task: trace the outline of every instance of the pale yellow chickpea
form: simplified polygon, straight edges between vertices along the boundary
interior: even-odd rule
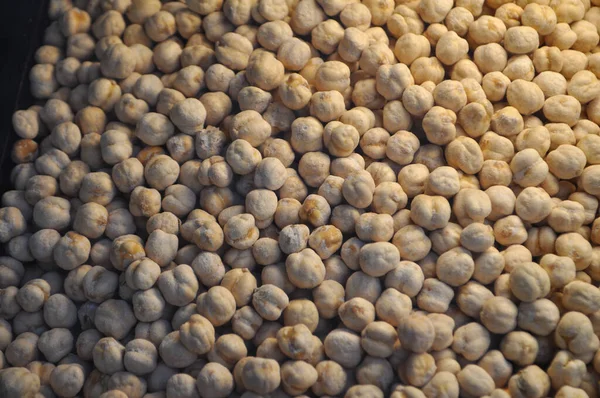
[[[501,42],[507,30],[505,23],[501,19],[491,16],[483,15],[470,25],[468,35],[469,38],[478,45]]]
[[[537,84],[520,79],[516,79],[510,83],[507,90],[506,97],[509,104],[517,109],[522,115],[530,115],[540,110],[544,105],[544,93]]]
[[[456,115],[452,110],[444,108],[440,106],[434,106],[426,113],[423,119],[422,125],[427,137],[428,141],[437,145],[445,145],[450,143],[456,136],[456,130],[455,126],[456,120]]]
[[[530,57],[526,55],[515,55],[509,58],[507,65],[502,72],[511,80],[521,79],[529,81],[533,80],[535,73],[535,69],[534,64]]]
[[[334,90],[332,91],[326,91],[314,93],[311,98],[310,103],[310,113],[321,121],[324,122],[328,122],[339,118],[345,110],[345,104],[343,96],[340,92]]]
[[[514,155],[514,147],[512,142],[507,138],[488,130],[481,138],[479,142],[483,155],[484,160],[495,160],[509,162]],[[548,142],[549,140],[549,132],[548,134]]]
[[[417,195],[413,200],[411,206],[411,220],[426,229],[431,230],[442,228],[448,223],[451,211],[450,206],[446,198],[439,196]]]
[[[548,98],[555,95],[563,95],[567,93],[567,89],[568,85],[567,81],[565,77],[559,73],[551,71],[543,71],[534,78],[533,82],[538,85],[544,94],[545,97]]]
[[[504,46],[508,52],[515,54],[526,54],[532,52],[539,47],[539,36],[537,31],[533,28],[529,26],[515,26],[507,29],[504,38]]]
[[[571,28],[569,24],[562,22],[558,22],[553,31],[545,37],[545,43],[549,46],[554,46],[562,50],[566,50],[572,47],[577,39],[577,35]]]
[[[360,135],[354,126],[335,121],[327,123],[323,132],[323,142],[329,153],[334,156],[341,157],[346,157],[353,153],[359,143]]]
[[[596,26],[592,22],[585,20],[581,20],[572,24],[571,27],[572,31],[576,33],[577,37],[571,48],[574,50],[579,51],[585,53],[592,51],[597,45],[600,40],[597,30],[592,29]]]
[[[561,145],[546,156],[546,161],[551,172],[557,177],[563,179],[569,179],[578,177],[582,173],[586,163],[586,156],[582,150],[572,145]]]
[[[448,164],[468,174],[474,174],[481,170],[483,163],[483,154],[480,147],[475,140],[469,137],[459,136],[446,146],[445,153]]]
[[[567,87],[567,91],[569,95],[575,98],[582,103],[587,103],[593,100],[600,92],[600,83],[595,74],[587,70],[576,72],[569,82]]]
[[[449,31],[441,36],[437,43],[435,55],[444,65],[453,65],[465,57],[468,52],[468,42],[453,31]]]
[[[421,84],[427,81],[433,82],[437,84],[444,80],[445,72],[443,64],[435,57],[422,57],[417,59],[411,64],[410,69],[416,84]]]
[[[423,27],[423,22],[419,19],[416,20],[420,23],[419,27],[421,32],[413,32],[416,33],[422,33],[429,41],[432,46],[436,45],[440,37],[444,34],[449,30],[445,25],[440,23],[436,23],[430,24],[424,32],[422,31]],[[388,28],[393,35],[396,33],[391,29],[397,29],[401,32],[407,29],[406,24],[404,17],[400,16],[395,21],[394,16],[400,15],[396,13],[391,17],[388,23]]]
[[[518,216],[510,215],[506,217],[498,219],[494,224],[494,236],[496,241],[501,244],[507,246],[515,244],[522,244],[528,239],[527,231],[523,222]]]
[[[533,187],[528,187],[520,192],[515,203],[515,209],[518,216],[525,221],[534,223],[541,221],[547,217],[551,212],[554,205],[548,193],[541,188]]]
[[[403,64],[410,66],[417,58],[430,56],[431,46],[426,37],[412,33],[406,33],[397,40],[394,47],[394,54],[399,61]]]
[[[461,6],[458,6],[450,10],[444,21],[449,30],[456,32],[459,36],[464,37],[468,32],[469,27],[474,21],[474,16],[468,9]]]
[[[541,184],[547,176],[549,168],[548,164],[543,160],[535,149],[531,148],[528,148],[516,153],[510,163],[510,167],[513,173],[513,181],[522,187],[532,187]]]
[[[387,157],[393,161],[401,165],[407,165],[412,163],[415,154],[419,148],[420,144],[419,139],[412,133],[408,131],[402,130],[397,132],[389,138],[387,142],[386,153]]]
[[[410,72],[410,70],[406,65],[399,63],[400,64],[388,65],[383,65],[378,68],[376,76],[377,90],[382,95],[388,100],[392,100],[401,98],[404,91],[410,85],[414,84],[414,80]]]
[[[537,126],[539,127],[527,128],[525,129],[516,137],[515,146],[518,151],[522,151],[528,148],[536,150],[540,156],[545,156],[549,149],[551,144],[551,135],[547,128],[543,126]]]
[[[567,95],[557,95],[546,99],[543,108],[544,114],[549,121],[556,123],[565,123],[572,127],[578,121],[581,111],[581,103],[574,97]]]
[[[409,198],[414,197],[425,192],[425,188],[429,174],[427,166],[420,164],[411,164],[402,168],[398,176],[398,181]]]

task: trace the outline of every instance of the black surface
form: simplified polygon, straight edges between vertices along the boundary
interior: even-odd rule
[[[0,194],[10,189],[10,171],[13,166],[10,157],[10,152],[13,144],[17,138],[12,129],[11,117],[13,112],[17,109],[27,108],[35,102],[29,91],[28,73],[33,63],[33,55],[36,49],[41,45],[43,32],[48,23],[46,11],[48,0],[0,0],[0,7],[2,11],[0,15],[0,169]]]

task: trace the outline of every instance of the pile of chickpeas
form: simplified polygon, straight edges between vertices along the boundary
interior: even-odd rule
[[[327,397],[350,398],[546,398],[583,398],[600,396],[600,45],[600,0],[49,0],[49,24],[29,75],[35,106],[14,113],[13,188],[1,195],[0,238],[5,254],[0,259],[0,398],[242,398]]]

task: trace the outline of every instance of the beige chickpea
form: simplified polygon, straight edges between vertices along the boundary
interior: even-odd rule
[[[450,217],[450,206],[446,198],[439,196],[417,195],[413,200],[411,207],[411,220],[417,224],[428,230],[432,230],[442,228],[447,224]]]
[[[393,238],[392,242],[398,249],[402,258],[406,260],[415,261],[419,261],[426,257],[431,250],[432,244],[422,228],[415,225],[407,225],[398,229]]]
[[[418,313],[413,313],[402,320],[398,326],[398,337],[404,348],[415,353],[423,353],[429,350],[435,338],[435,329],[431,320],[425,315]]]
[[[584,70],[574,74],[567,86],[567,91],[569,95],[575,98],[582,103],[587,103],[593,100],[598,94],[600,90],[600,84],[593,72]]]
[[[469,26],[474,22],[474,15],[466,8],[461,6],[452,9],[447,15],[445,21],[444,21],[449,30],[454,31],[460,36],[463,37],[468,33]]]
[[[516,79],[509,84],[506,95],[508,103],[519,111],[522,115],[531,115],[544,107],[544,94],[540,87],[537,84],[520,79]]]
[[[312,94],[308,83],[300,74],[290,74],[280,86],[278,92],[284,105],[293,110],[299,110],[307,106],[310,101]]]
[[[402,189],[400,184],[393,182],[382,182],[375,188],[372,206],[375,211],[379,213],[388,214],[392,215],[406,206],[407,202],[407,196]]]
[[[563,179],[569,179],[577,177],[582,173],[586,163],[585,153],[577,147],[570,145],[561,145],[547,155],[546,160],[550,170],[556,177]]]
[[[332,206],[338,205],[342,202],[343,198],[342,193],[342,187],[344,179],[341,177],[330,175],[325,180],[318,189],[317,194],[325,198],[328,203]]]
[[[428,0],[418,6],[417,11],[424,22],[431,23],[439,22],[443,21],[446,16],[451,9],[453,4],[450,2],[442,1],[444,2],[438,3]]]
[[[311,53],[310,46],[305,42],[297,38],[290,38],[282,43],[278,48],[277,54],[277,58],[287,70],[294,71],[299,71],[307,64],[311,57]],[[313,41],[315,36],[313,34]]]
[[[579,184],[583,189],[586,192],[590,194],[595,194],[597,190],[595,188],[595,182],[598,178],[596,175],[600,169],[596,165],[592,165],[585,168],[579,180]]]
[[[433,106],[426,114],[423,119],[422,125],[428,140],[432,143],[438,145],[445,145],[451,142],[456,137],[456,129],[455,125],[456,121],[456,115],[452,110],[443,108],[439,106]]]
[[[393,347],[397,339],[397,333],[393,326],[385,322],[378,322],[370,322],[361,332],[361,345],[366,352],[373,357],[385,358],[393,353]]]
[[[490,344],[490,336],[488,331],[480,324],[472,322],[457,328],[454,333],[454,341],[452,345],[453,351],[469,360],[477,360],[483,356],[487,350]]]
[[[196,387],[198,391],[203,391],[202,396],[211,396],[217,398],[223,398],[228,396],[233,392],[234,386],[234,381],[231,372],[224,366],[218,363],[211,362],[203,367],[198,375],[196,383]]]
[[[199,313],[211,322],[214,326],[221,326],[230,320],[234,316],[236,306],[234,297],[230,291],[223,287],[219,286],[213,286],[205,293],[203,293],[198,296],[197,303]]]
[[[358,365],[362,358],[363,350],[360,344],[360,336],[347,329],[336,329],[326,336],[324,343],[325,352],[329,358],[339,364],[346,367],[354,367]]]
[[[429,176],[429,172],[427,166],[420,164],[411,164],[402,168],[398,176],[398,180],[403,189],[406,193],[408,197],[414,197],[425,192],[426,184]]]
[[[369,324],[375,320],[375,308],[373,304],[362,298],[356,297],[345,302],[338,308],[338,314],[346,327],[356,332],[360,332]]]
[[[476,252],[483,252],[492,246],[494,242],[494,235],[492,232],[492,227],[481,223],[473,223],[466,226],[462,231],[460,237],[461,245],[467,249]]]
[[[542,72],[533,79],[533,82],[539,86],[543,92],[546,98],[556,95],[563,95],[567,93],[567,86],[568,88],[567,80],[560,74],[556,72],[549,71]]]
[[[283,290],[271,284],[265,284],[255,290],[252,296],[252,305],[262,318],[266,320],[277,320],[280,316],[282,312],[289,304],[289,299]]]
[[[575,231],[583,225],[585,214],[585,210],[581,204],[573,201],[566,200],[561,202],[554,207],[548,216],[548,224],[557,232],[571,232]]]
[[[439,39],[436,45],[436,49],[435,56],[445,65],[454,65],[466,55],[468,51],[468,44],[466,40],[462,38],[454,31],[450,31],[443,34]]]
[[[496,133],[504,137],[508,137],[515,136],[523,130],[524,124],[523,118],[518,111],[513,107],[508,106],[495,112],[491,120],[491,129]]]
[[[342,115],[345,110],[345,106],[343,96],[339,92],[334,90],[335,91],[328,91],[318,92],[313,95],[310,102],[310,113],[321,121],[326,122],[336,119]]]
[[[346,179],[343,185],[342,190],[345,199],[352,205],[357,208],[365,208],[369,206],[373,199],[373,195],[375,190],[375,184],[370,174],[365,171],[361,171],[352,174]]]
[[[527,239],[527,231],[523,222],[518,216],[511,215],[498,219],[494,224],[493,232],[495,240],[499,243],[506,246],[514,244],[519,244],[524,243]]]
[[[577,33],[575,33],[567,23],[561,22],[556,24],[553,31],[545,37],[545,43],[549,46],[554,46],[562,50],[567,50],[573,46],[577,39]]]
[[[433,249],[436,253],[441,254],[460,245],[460,238],[462,231],[462,227],[454,222],[449,222],[445,227],[431,232],[429,236],[431,240]]]
[[[571,232],[560,235],[557,239],[555,245],[556,254],[560,256],[565,256],[571,258],[575,263],[577,270],[582,270],[589,266],[592,256],[591,245],[587,239],[575,232]]]
[[[265,51],[255,50],[250,56],[246,72],[246,77],[249,82],[266,91],[271,90],[278,87],[284,79],[284,66],[273,54]]]
[[[54,73],[55,67],[51,64],[38,64],[33,66],[29,74],[29,77],[32,82],[31,92],[34,97],[40,99],[49,98],[51,95],[59,86]]]
[[[503,70],[502,73],[506,75],[510,80],[522,79],[527,81],[531,81],[534,77],[535,73],[535,69],[533,61],[526,55],[516,55],[509,58],[507,65]]]
[[[463,136],[461,136],[450,142],[446,147],[445,154],[449,164],[450,165],[468,174],[475,174],[480,170],[483,165],[483,154],[477,142],[471,138]]]
[[[528,148],[535,149],[540,156],[545,156],[549,149],[550,149],[551,139],[550,133],[547,128],[543,126],[538,126],[540,127],[527,128],[517,135],[515,146],[518,151],[522,151]]]
[[[548,375],[536,365],[531,365],[526,367],[520,372],[514,375],[510,378],[508,386],[511,396],[523,397],[526,396],[537,396],[541,397],[546,395],[550,389],[550,381]]]
[[[527,187],[519,194],[515,203],[516,214],[522,219],[529,222],[537,222],[541,221],[551,213],[553,205],[549,195],[543,189],[534,187]]]
[[[458,286],[467,282],[474,272],[474,262],[469,251],[461,248],[454,248],[444,253],[437,259],[436,266],[436,274],[441,281],[453,286]]]
[[[521,21],[523,25],[532,27],[539,33],[544,36],[552,33],[556,27],[557,21],[556,15],[553,9],[545,5],[539,5],[534,3],[526,5],[521,16]]]
[[[499,333],[504,334],[509,332],[517,326],[517,306],[510,300],[504,297],[494,297],[485,301],[481,309],[480,318],[485,327],[493,333]]]
[[[485,160],[479,175],[479,181],[482,187],[486,189],[494,185],[506,186],[510,185],[512,181],[512,172],[508,163],[500,160]]]
[[[581,112],[581,104],[576,98],[566,95],[557,95],[547,99],[544,104],[543,111],[546,118],[552,122],[559,123],[565,123],[572,127],[577,121]]]
[[[394,54],[399,61],[403,64],[409,66],[417,59],[421,57],[428,57],[430,54],[431,46],[428,40],[423,36],[412,33],[407,33],[398,38],[394,47]]]
[[[323,281],[325,274],[325,268],[323,262],[313,249],[303,249],[302,251],[290,254],[286,260],[286,269],[288,277],[295,286],[302,288],[312,288],[317,286]]]
[[[406,165],[412,163],[415,154],[419,148],[420,144],[418,138],[412,133],[408,131],[402,130],[397,132],[388,139],[386,150],[386,156],[390,159],[402,165]]]
[[[366,78],[368,79],[359,80],[352,91],[351,95],[351,99],[354,104],[361,107],[366,107],[373,110],[377,110],[383,108],[385,104],[385,99],[377,92],[376,85],[376,78]]]
[[[416,85],[412,85],[405,89],[402,96],[402,102],[406,110],[412,115],[418,117],[422,117],[426,114],[428,110],[432,108],[434,104],[434,99],[432,94],[423,87]]]
[[[431,193],[446,197],[446,198],[454,196],[459,190],[459,176],[457,172],[453,167],[443,166],[437,168],[430,173],[428,177],[425,189],[427,193]]]
[[[175,183],[179,175],[180,168],[177,162],[168,156],[166,155],[156,155],[147,162],[144,169],[144,176],[146,180],[151,187],[159,190],[163,190]]]
[[[469,364],[459,371],[456,376],[462,392],[463,391],[468,394],[479,396],[489,394],[493,391],[495,386],[494,381],[490,375],[481,367],[477,365]]]
[[[413,122],[410,114],[404,107],[401,101],[396,100],[387,103],[384,107],[383,112],[383,126],[385,130],[390,131],[397,131],[409,129],[412,125]]]
[[[575,280],[565,285],[563,292],[562,303],[567,310],[579,311],[585,314],[590,314],[596,311],[596,305],[594,301],[598,293],[597,288],[590,284],[585,282]]]
[[[526,54],[531,52],[538,48],[539,44],[539,39],[538,32],[533,28],[529,26],[516,26],[507,29],[504,38],[504,46],[508,52],[515,54]]]
[[[326,259],[332,256],[342,245],[342,234],[339,229],[331,225],[327,225],[316,228],[311,234],[308,241],[309,246],[323,259]]]
[[[542,160],[539,154],[534,148],[527,148],[515,154],[510,163],[511,169],[513,173],[513,180],[522,187],[533,187],[542,183],[548,174],[548,164]]]
[[[364,50],[369,47],[370,41],[368,35],[361,30],[359,26],[355,27],[351,26],[344,31],[344,34],[339,43],[338,49],[338,53],[341,59],[347,62],[357,62],[359,61]],[[347,16],[346,11],[363,5],[359,3],[354,3],[347,6],[342,14],[342,21],[344,24],[344,17]],[[361,14],[362,18],[371,16],[368,14]]]
[[[510,273],[511,290],[514,295],[521,300],[527,302],[531,302],[547,295],[550,288],[550,278],[543,268],[536,264],[531,262],[527,262],[515,267]]]
[[[522,366],[531,365],[535,359],[539,348],[537,340],[530,333],[519,331],[515,331],[507,334],[502,340],[500,345],[500,349],[504,357],[516,364]]]
[[[558,47],[549,47],[545,46],[538,49],[534,51],[533,58],[533,63],[537,72],[546,72],[544,71],[560,72],[562,68],[563,64],[563,55]]]
[[[435,103],[439,106],[457,113],[467,102],[467,96],[463,85],[459,82],[449,80],[441,83],[436,86],[433,93]]]
[[[253,110],[247,110],[237,114],[232,121],[231,133],[232,139],[244,139],[256,148],[263,143],[271,134],[271,126],[263,119],[259,113]]]

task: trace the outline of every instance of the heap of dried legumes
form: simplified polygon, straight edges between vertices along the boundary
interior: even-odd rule
[[[0,260],[0,392],[1,398],[242,398],[327,397],[350,398],[494,398],[597,397],[600,393],[600,61],[600,0],[49,0],[50,23],[29,75],[35,105],[14,113],[13,188],[1,195],[0,238],[5,254]]]

